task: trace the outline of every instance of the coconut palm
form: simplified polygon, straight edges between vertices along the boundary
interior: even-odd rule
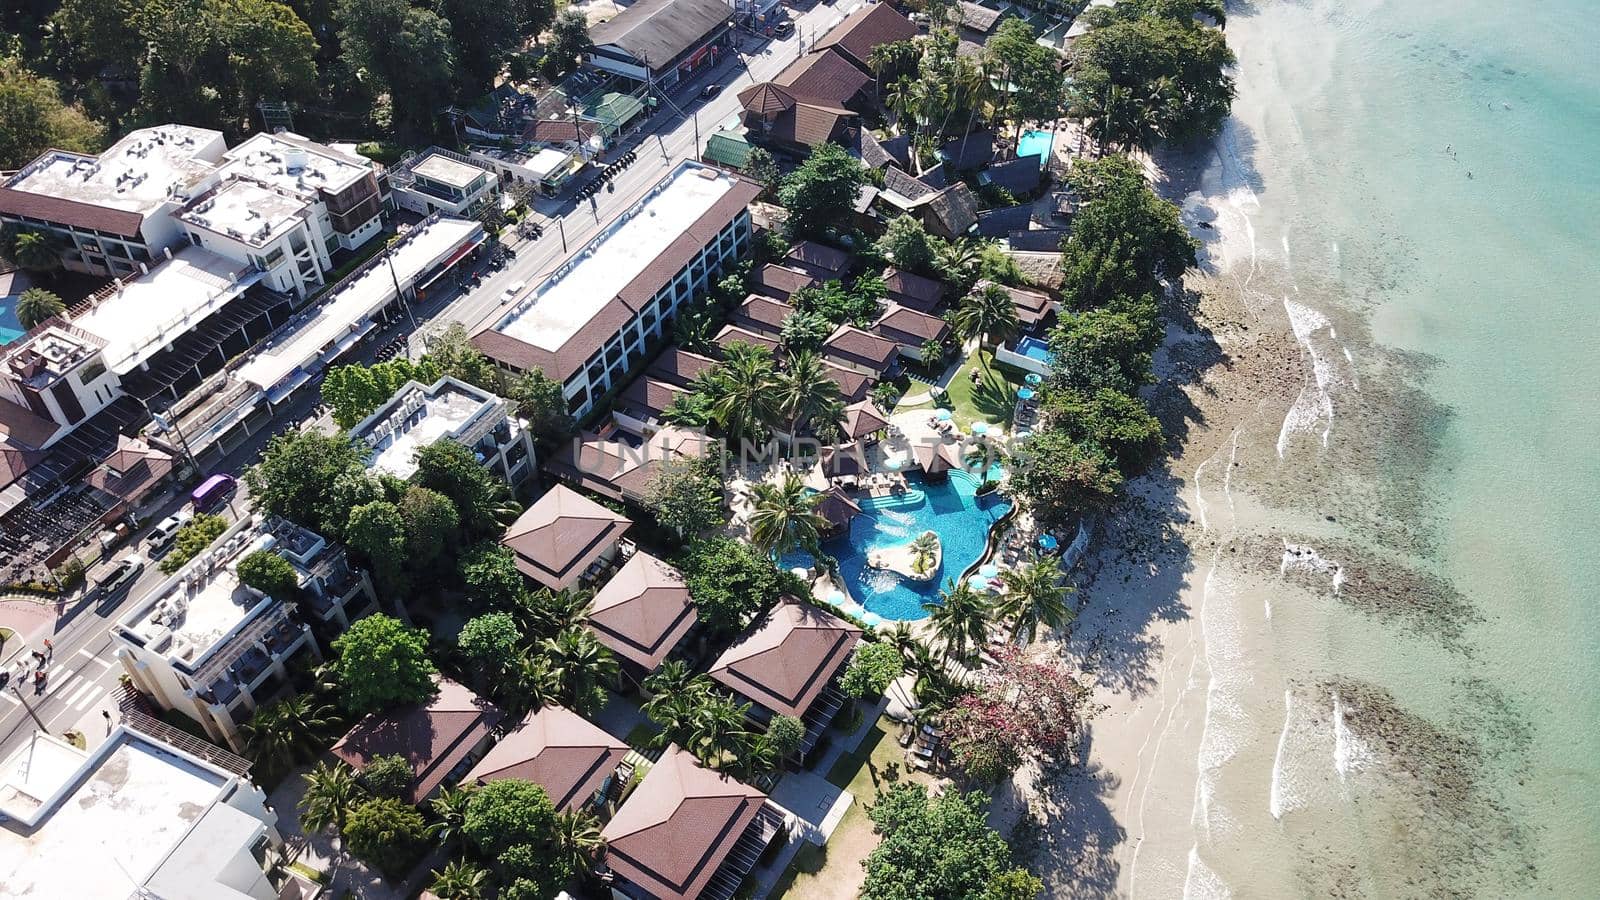
[[[10,254],[12,260],[18,267],[30,272],[41,273],[50,273],[60,268],[62,263],[59,248],[48,236],[37,232],[23,232],[16,235],[11,247]]]
[[[771,736],[766,733],[751,734],[738,751],[738,756],[731,766],[732,773],[742,781],[749,781],[776,770],[780,764],[780,754]]]
[[[486,896],[487,871],[471,862],[463,859],[457,859],[451,861],[440,869],[431,871],[434,879],[429,891],[442,900],[480,900]]]
[[[982,255],[982,245],[977,241],[958,237],[952,240],[937,242],[933,248],[933,265],[944,280],[964,286],[970,285]]]
[[[428,803],[436,821],[430,825],[430,832],[443,846],[448,846],[461,838],[468,806],[477,786],[469,782],[457,787],[446,787]]]
[[[548,661],[551,676],[559,686],[562,699],[568,707],[581,714],[591,714],[606,703],[606,685],[615,680],[619,672],[619,664],[610,650],[601,644],[591,630],[574,625],[564,630],[554,638],[546,638],[541,645],[542,656]]]
[[[53,292],[39,288],[30,288],[22,292],[15,309],[16,318],[25,329],[31,329],[52,317],[62,314],[66,307],[61,298]]]
[[[874,75],[875,95],[881,100],[883,79],[886,74],[904,72],[914,65],[921,55],[921,49],[916,42],[907,40],[884,43],[874,46],[869,54],[868,64]]]
[[[983,645],[987,636],[987,626],[991,608],[989,601],[963,581],[951,579],[941,594],[939,604],[923,604],[930,614],[930,621],[951,658],[966,661],[970,653]]]
[[[1074,614],[1067,604],[1067,598],[1075,589],[1066,583],[1058,558],[1048,555],[1027,566],[1006,571],[1002,576],[1007,591],[996,604],[1000,617],[1014,620],[1011,631],[1013,639],[1021,638],[1027,644],[1034,640],[1040,624],[1054,630],[1071,620]]]
[[[586,620],[588,607],[594,598],[590,590],[570,590],[552,591],[542,588],[517,598],[511,613],[522,633],[531,636],[553,636],[570,627],[583,624]]]
[[[1015,304],[1009,295],[999,286],[990,284],[978,291],[974,291],[966,295],[953,313],[952,325],[963,340],[978,339],[980,350],[992,341],[1002,341],[1016,334],[1020,326]],[[980,358],[985,369],[989,368],[988,358],[980,352]]]
[[[540,655],[526,652],[514,663],[503,682],[502,690],[496,692],[500,705],[514,715],[530,712],[560,701],[561,686],[548,660]]]
[[[257,773],[264,782],[272,782],[303,760],[314,758],[321,750],[324,739],[333,733],[340,723],[335,707],[309,694],[300,694],[257,709],[251,720],[242,727],[246,753],[255,763]]]
[[[814,350],[803,350],[790,356],[783,371],[777,376],[778,408],[788,420],[788,432],[793,437],[798,437],[800,424],[812,422],[840,397],[837,383],[830,378],[820,356]]]
[[[748,704],[742,706],[715,694],[709,694],[700,698],[696,712],[690,721],[690,729],[685,747],[705,765],[712,768],[721,768],[731,756],[736,759],[741,750],[745,749],[750,739],[747,722]]]
[[[736,344],[728,349],[726,357],[714,370],[709,380],[712,392],[712,418],[731,443],[747,438],[763,438],[779,415],[779,380],[770,353],[763,348]]]
[[[552,837],[555,853],[569,872],[585,872],[590,869],[605,847],[598,819],[590,812],[583,809],[557,813],[554,823]]]
[[[809,490],[800,476],[790,471],[777,484],[762,482],[752,487],[753,508],[748,516],[752,543],[765,552],[782,555],[798,548],[811,553],[814,558],[820,558],[820,534],[827,529],[826,520],[815,510],[821,495]]]
[[[919,574],[925,574],[932,565],[940,549],[940,542],[937,534],[931,531],[927,531],[920,534],[912,541],[909,548],[912,555],[911,565],[914,571]]]
[[[900,653],[903,658],[909,659],[914,653],[915,649],[922,646],[916,637],[914,632],[909,624],[903,621],[897,623],[894,628],[887,633],[884,639]]]
[[[305,790],[298,804],[303,829],[310,833],[320,832],[332,826],[335,831],[342,831],[351,805],[362,793],[355,770],[343,762],[319,762],[312,771],[304,775]]]
[[[812,434],[821,442],[827,444],[839,444],[844,442],[847,413],[847,406],[842,398],[836,397],[824,405],[822,409],[811,418]]]

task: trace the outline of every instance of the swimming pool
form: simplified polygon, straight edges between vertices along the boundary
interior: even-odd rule
[[[1039,155],[1041,159],[1041,169],[1048,165],[1054,137],[1050,131],[1025,131],[1018,144],[1017,156]]]
[[[1052,363],[1052,357],[1046,340],[1033,336],[1025,336],[1015,344],[1016,351],[1022,355],[1048,365]]]
[[[851,596],[869,610],[889,620],[918,620],[929,616],[922,603],[938,601],[940,586],[957,577],[983,554],[990,528],[1011,506],[997,491],[978,498],[979,478],[969,472],[952,472],[946,482],[928,483],[913,475],[908,477],[908,491],[903,495],[859,500],[863,513],[854,519],[848,532],[824,543],[823,550],[838,560],[843,580]],[[905,544],[929,529],[940,536],[942,547],[941,567],[935,580],[915,583],[887,571],[869,568],[865,562],[870,551]],[[803,552],[784,556],[784,567],[808,565],[813,561]],[[1000,475],[997,468],[990,477]]]
[[[0,296],[0,345],[8,344],[23,335],[25,331],[16,317],[16,307],[20,298],[20,294]]]

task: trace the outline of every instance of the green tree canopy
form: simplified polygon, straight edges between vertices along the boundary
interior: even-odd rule
[[[341,833],[346,845],[352,853],[390,874],[403,874],[402,869],[411,861],[428,837],[427,825],[417,809],[394,797],[382,796],[361,802],[352,808]]]
[[[907,215],[902,215],[890,221],[883,235],[877,241],[877,249],[884,254],[899,268],[918,274],[927,275],[932,273],[934,254],[934,240],[927,232],[921,220]]]
[[[1062,247],[1063,292],[1077,309],[1103,305],[1116,298],[1134,298],[1159,292],[1161,279],[1176,279],[1195,262],[1196,241],[1184,230],[1176,206],[1158,196],[1150,187],[1137,163],[1123,156],[1112,156],[1075,162],[1068,178],[1083,200],[1074,219],[1072,231]]]
[[[1157,342],[1144,322],[1107,307],[1080,313],[1065,313],[1047,337],[1053,363],[1052,384],[1081,392],[1094,392],[1105,388],[1128,394],[1153,380],[1153,353]]]
[[[407,0],[338,0],[336,15],[339,26],[339,41],[348,64],[370,87],[373,94],[387,93],[392,99],[396,125],[402,130],[418,134],[432,134],[437,111],[449,100],[457,63],[450,22],[429,8],[411,5]]]
[[[1101,447],[1073,440],[1071,436],[1059,430],[1047,429],[1036,434],[1013,457],[1009,487],[1013,494],[1028,504],[1039,523],[1048,528],[1062,527],[1074,522],[1082,513],[1105,508],[1114,498],[1123,484],[1123,475]]]
[[[841,689],[846,693],[859,698],[873,698],[882,695],[893,681],[904,672],[904,661],[897,648],[886,642],[869,642],[858,646],[840,682]]]
[[[534,782],[518,779],[499,779],[491,782],[477,790],[469,801],[463,831],[467,838],[488,856],[497,857],[511,847],[519,845],[545,846],[552,840],[555,815],[555,809],[544,788]]]
[[[861,163],[836,144],[824,143],[814,149],[807,159],[784,179],[778,193],[779,202],[789,210],[788,228],[792,235],[807,237],[822,237],[829,229],[852,220],[856,198],[867,177]]]
[[[555,66],[562,72],[569,71],[578,64],[580,56],[593,46],[589,35],[587,18],[581,10],[567,8],[558,14],[552,27],[548,50],[549,58],[553,59],[551,65]]]
[[[491,613],[468,619],[457,638],[458,647],[475,670],[482,673],[487,680],[509,669],[516,660],[523,636],[512,616],[506,613]]]
[[[1132,475],[1147,465],[1161,452],[1163,440],[1162,426],[1138,397],[1110,388],[1100,388],[1090,393],[1066,386],[1049,392],[1046,409],[1050,427],[1059,429],[1075,440],[1104,448],[1114,458],[1122,472]]]
[[[433,676],[438,673],[427,653],[427,638],[424,631],[407,627],[398,620],[380,613],[358,620],[332,644],[338,656],[333,665],[340,687],[340,697],[346,708],[355,713],[373,712],[398,705],[423,702],[434,696],[436,689]]]
[[[525,589],[525,578],[516,567],[514,552],[494,541],[485,540],[474,545],[466,552],[459,569],[465,585],[468,601],[478,607],[499,610],[510,609]]]
[[[780,760],[791,756],[799,751],[806,733],[806,726],[800,719],[785,715],[775,715],[768,724],[766,736],[771,743],[773,751]]]
[[[875,830],[884,838],[864,862],[867,872],[861,893],[864,900],[918,900],[932,896],[949,900],[984,900],[991,884],[1012,870],[1010,848],[999,834],[985,824],[986,797],[980,793],[947,792],[936,799],[930,798],[924,785],[900,782],[882,793],[868,811]]]
[[[330,406],[334,420],[341,428],[352,428],[389,400],[408,381],[414,380],[425,385],[438,381],[441,373],[438,364],[427,358],[415,365],[405,358],[397,358],[371,365],[354,364],[331,367],[327,373],[321,387],[321,398]]]
[[[186,563],[202,552],[227,530],[229,522],[221,516],[210,514],[199,514],[183,525],[177,532],[173,547],[162,560],[159,567],[162,572],[169,574],[176,572]]]
[[[446,437],[416,451],[417,468],[411,479],[414,484],[436,491],[450,500],[458,511],[461,524],[472,536],[484,537],[500,532],[500,517],[506,512],[509,501],[509,486],[495,478],[476,459],[471,449]]]
[[[362,769],[360,774],[362,783],[377,796],[403,798],[415,776],[412,766],[401,754],[380,754],[371,759]]]
[[[57,82],[29,71],[18,59],[6,57],[0,52],[0,169],[9,170],[20,168],[51,147],[86,153],[99,151],[104,138],[103,129],[82,110],[63,101]]]
[[[242,583],[267,595],[282,600],[291,599],[299,593],[298,576],[293,566],[279,553],[265,549],[252,552],[241,559],[236,566],[237,576]]]
[[[246,478],[252,499],[258,508],[269,513],[280,515],[320,531],[340,535],[342,527],[327,529],[324,503],[340,474],[362,468],[363,459],[345,434],[328,436],[314,430],[291,429],[270,439],[259,463],[246,471]]]
[[[700,620],[713,630],[726,634],[736,632],[758,613],[768,609],[777,602],[785,588],[775,564],[742,542],[720,536],[693,541],[679,559],[679,568],[694,599]]]
[[[1220,30],[1193,21],[1161,15],[1141,15],[1130,19],[1114,12],[1113,19],[1079,38],[1073,49],[1075,62],[1069,100],[1075,115],[1086,120],[1090,133],[1113,147],[1149,149],[1161,141],[1184,141],[1215,134],[1228,114],[1235,91],[1234,80],[1227,71],[1236,61]]]
[[[692,537],[725,524],[726,518],[723,512],[723,485],[716,459],[673,458],[664,462],[648,493],[646,504],[661,525],[685,537]]]
[[[526,421],[536,443],[547,450],[556,448],[575,433],[577,424],[569,409],[562,384],[546,376],[541,369],[535,368],[513,380],[508,395],[517,405],[517,414]]]
[[[345,541],[349,547],[365,559],[386,592],[403,592],[408,587],[405,571],[407,557],[406,538],[406,523],[399,510],[393,503],[381,499],[352,508],[345,530]]]
[[[404,524],[404,533],[407,556],[406,566],[413,572],[422,572],[438,560],[448,548],[452,548],[458,543],[460,522],[456,508],[449,498],[439,492],[415,485],[409,485],[399,505],[399,511]]]

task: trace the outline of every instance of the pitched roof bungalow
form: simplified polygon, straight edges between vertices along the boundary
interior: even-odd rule
[[[871,76],[857,68],[844,54],[835,49],[824,49],[798,58],[775,77],[773,83],[788,89],[795,97],[829,106],[861,112],[867,99],[866,89],[872,82]]]
[[[466,687],[447,678],[438,677],[436,696],[428,702],[366,715],[330,749],[334,757],[359,770],[379,755],[400,755],[410,763],[414,776],[403,799],[412,804],[424,802],[447,782],[454,782],[487,749],[491,732],[503,716],[502,712]]]
[[[781,336],[784,321],[796,310],[787,303],[757,294],[749,294],[731,318],[734,323],[745,330],[772,337]]]
[[[484,785],[496,780],[515,779],[535,782],[543,787],[557,810],[566,811],[601,805],[629,748],[627,744],[575,713],[560,706],[548,705],[530,713],[487,752],[466,777],[466,781]]]
[[[695,379],[715,365],[716,361],[708,357],[687,351],[674,346],[666,349],[660,354],[647,370],[646,374],[682,387],[689,387]]]
[[[697,432],[675,427],[657,429],[646,440],[618,429],[606,435],[591,434],[566,445],[546,463],[546,469],[559,478],[614,500],[641,503],[645,501],[663,465],[674,459],[700,457],[713,445],[709,438]]]
[[[898,346],[895,342],[868,331],[847,324],[840,326],[822,345],[822,354],[842,366],[879,378],[890,377],[897,372],[900,364]]]
[[[943,285],[939,281],[892,267],[885,270],[882,276],[887,289],[887,299],[904,307],[928,314],[936,314],[943,297]]]
[[[941,318],[917,311],[891,302],[873,326],[873,332],[898,344],[902,355],[922,360],[922,345],[929,340],[943,342],[950,336],[951,330],[948,324]]]
[[[812,748],[844,700],[832,684],[860,640],[861,629],[814,606],[787,598],[750,626],[707,670],[711,678],[741,697],[753,702],[752,714],[764,721],[776,714],[798,718],[807,724],[807,735],[799,750],[802,756]]]
[[[1059,304],[1046,294],[1037,291],[997,284],[987,280],[981,280],[974,285],[973,292],[982,291],[991,286],[997,287],[1008,295],[1014,303],[1019,321],[1025,331],[1034,332],[1055,311],[1059,308]]]
[[[654,672],[697,623],[698,617],[691,595],[681,573],[672,566],[640,550],[630,558],[595,596],[588,610],[588,625],[600,642],[615,652],[636,680]]]
[[[726,351],[732,344],[740,343],[763,348],[775,354],[779,348],[779,341],[774,338],[754,332],[735,324],[727,324],[718,333],[713,341],[721,351]]]
[[[620,426],[640,434],[664,424],[662,416],[678,397],[688,395],[690,391],[669,381],[658,379],[647,373],[635,379],[617,398],[613,407],[613,418]]]
[[[870,54],[877,45],[913,39],[919,32],[915,24],[887,3],[869,3],[851,14],[814,44],[814,52],[833,48],[842,54],[864,73],[871,74]]]
[[[825,375],[838,387],[841,399],[847,403],[857,402],[867,397],[876,380],[873,376],[840,366],[824,358],[823,362]]]
[[[759,294],[786,301],[796,292],[815,285],[819,279],[807,271],[767,262],[755,272],[754,283]]]
[[[617,878],[611,887],[614,895],[641,900],[729,900],[769,844],[786,828],[788,815],[759,790],[700,765],[691,754],[671,745],[601,831],[606,844],[604,864]]]
[[[850,253],[815,241],[805,240],[795,243],[785,256],[785,266],[805,272],[820,280],[835,280],[843,278],[848,272],[852,258]]]
[[[513,551],[517,568],[534,581],[554,591],[572,587],[592,571],[596,565],[614,558],[623,535],[631,526],[631,520],[558,483],[544,494],[506,530],[500,543]]]

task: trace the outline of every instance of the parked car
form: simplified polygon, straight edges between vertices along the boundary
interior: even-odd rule
[[[166,548],[171,544],[181,526],[194,514],[186,510],[179,513],[165,518],[152,527],[147,537],[147,547],[153,552],[157,552]]]
[[[705,86],[700,93],[701,100],[708,100],[718,95],[723,87],[720,83],[712,83]]]
[[[794,32],[794,25],[792,21],[787,19],[780,22],[774,27],[773,32],[777,37],[785,38]]]
[[[102,596],[112,595],[128,587],[142,572],[146,562],[137,555],[128,555],[119,560],[115,568],[99,582],[99,588]]]
[[[520,280],[511,284],[502,295],[500,299],[501,306],[511,302],[515,297],[519,293],[526,287],[526,282]]]

